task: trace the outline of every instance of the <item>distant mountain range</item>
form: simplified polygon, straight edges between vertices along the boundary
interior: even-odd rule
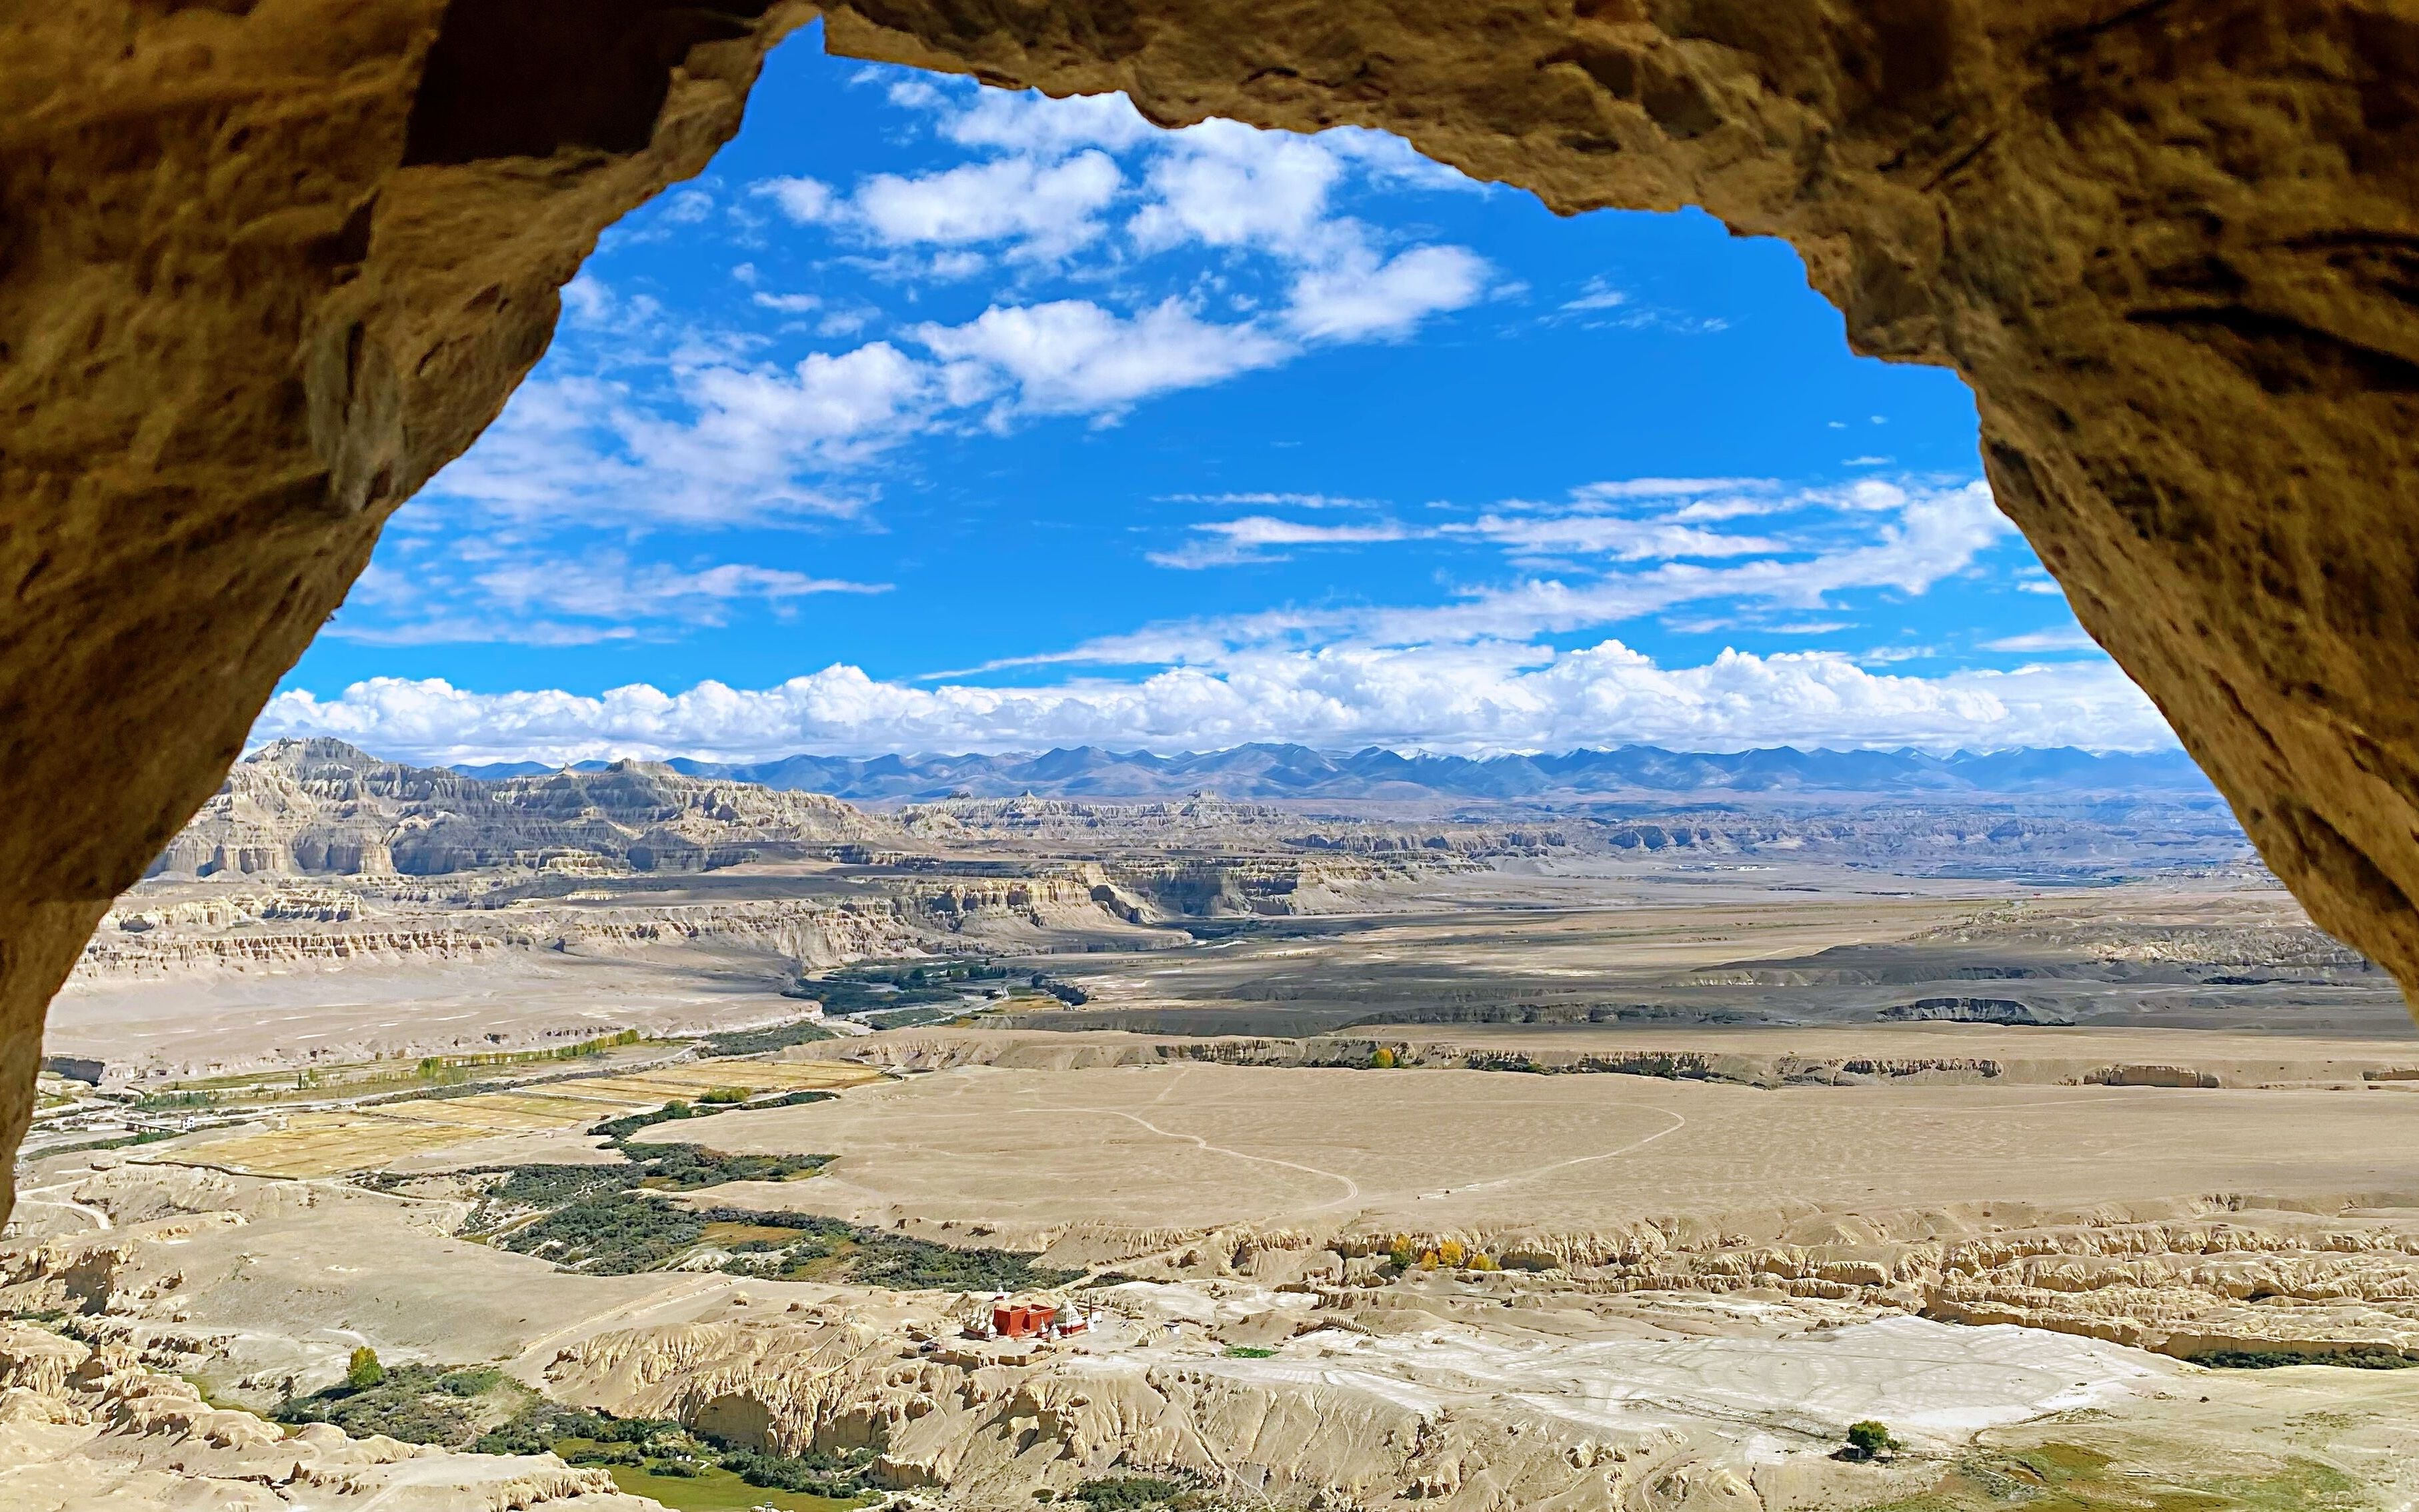
[[[1206,753],[1171,756],[1085,747],[1028,754],[855,758],[800,755],[755,764],[714,764],[677,758],[667,764],[686,775],[734,779],[862,801],[934,799],[948,796],[1164,797],[1208,790],[1225,797],[1379,800],[1705,796],[1723,793],[1922,797],[2168,794],[2207,797],[2212,791],[2198,768],[2182,752],[2098,755],[2073,748],[2021,749],[1936,757],[1918,750],[1839,751],[1781,748],[1730,753],[1681,752],[1650,746],[1481,759],[1367,748],[1345,755],[1295,745],[1254,744]],[[541,775],[560,769],[534,763],[458,765],[452,770],[488,779]],[[582,763],[574,771],[604,770],[605,763]]]

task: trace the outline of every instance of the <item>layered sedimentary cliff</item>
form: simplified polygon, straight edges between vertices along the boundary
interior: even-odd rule
[[[219,790],[152,863],[153,874],[436,874],[502,866],[576,868],[599,863],[648,871],[688,871],[747,860],[827,852],[835,845],[898,841],[898,827],[830,797],[685,776],[661,764],[622,761],[600,772],[569,771],[494,781],[379,760],[340,741],[316,739],[276,741],[232,769]]]

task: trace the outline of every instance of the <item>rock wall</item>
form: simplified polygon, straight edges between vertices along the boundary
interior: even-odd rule
[[[1559,210],[1701,204],[1742,233],[1787,237],[1863,352],[1956,366],[1977,390],[1989,477],[2091,630],[2158,701],[2318,922],[2419,984],[2419,21],[2397,0],[858,0],[827,15],[837,50],[1062,91],[1124,88],[1155,119],[1386,127],[1474,175],[1525,186]],[[386,516],[486,424],[547,344],[563,284],[607,223],[703,162],[733,128],[765,46],[809,12],[793,0],[264,1],[200,6],[65,0],[0,20],[6,258],[0,274],[0,1149],[24,1126],[43,1006],[92,923],[211,791],[262,702],[361,570]]]

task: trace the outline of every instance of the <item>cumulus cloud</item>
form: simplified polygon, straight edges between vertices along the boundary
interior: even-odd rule
[[[1725,654],[1697,667],[1665,668],[1616,640],[1564,654],[1502,646],[1268,655],[1216,671],[1180,667],[1132,682],[1090,681],[1043,688],[955,685],[923,689],[873,679],[845,664],[755,691],[707,682],[674,695],[641,684],[590,697],[554,690],[479,694],[435,680],[369,679],[326,701],[302,690],[278,694],[254,728],[254,739],[325,733],[420,762],[690,755],[712,759],[761,759],[805,750],[842,752],[998,750],[1093,743],[1180,751],[1269,739],[1333,747],[1373,743],[1478,753],[1647,742],[1703,749],[1786,743],[1850,748],[2058,746],[2133,750],[2172,747],[2172,737],[2149,702],[2106,662],[1920,678],[1874,673],[1840,656]]]
[[[1102,151],[1087,150],[1058,163],[1010,156],[919,176],[873,174],[844,197],[811,180],[770,180],[763,189],[794,222],[840,227],[878,245],[895,247],[932,244],[955,246],[1013,239],[1021,255],[1045,261],[1060,259],[1105,232],[1100,216],[1124,183],[1116,162]]]
[[[1062,301],[1033,306],[994,306],[971,322],[955,327],[929,324],[915,328],[914,338],[957,369],[951,376],[968,398],[988,394],[1003,378],[1015,388],[1015,409],[1030,412],[1092,412],[1120,409],[1150,394],[1210,383],[1250,369],[1276,364],[1291,354],[1285,345],[1249,326],[1203,322],[1179,301],[1171,299],[1129,318],[1086,301]]]
[[[1122,93],[1053,99],[1035,93],[988,89],[951,91],[927,85],[901,101],[939,112],[941,135],[961,145],[1047,157],[1060,156],[1088,147],[1120,152],[1162,136],[1163,130],[1146,120]]]
[[[1131,221],[1130,235],[1145,250],[1159,250],[1193,242],[1218,248],[1255,247],[1289,257],[1316,256],[1340,239],[1358,239],[1358,227],[1336,224],[1328,219],[1329,197],[1345,166],[1321,140],[1281,131],[1265,131],[1231,121],[1212,120],[1174,133],[1146,177],[1152,198]]]
[[[1312,339],[1356,340],[1407,335],[1429,316],[1475,303],[1485,290],[1487,266],[1483,259],[1460,246],[1416,247],[1381,262],[1365,249],[1354,249],[1330,263],[1306,269],[1294,281],[1285,320],[1293,331]]]

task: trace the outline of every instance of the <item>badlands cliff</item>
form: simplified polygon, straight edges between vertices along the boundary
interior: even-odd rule
[[[826,852],[841,843],[898,842],[898,827],[829,797],[686,777],[660,764],[624,761],[597,773],[564,772],[490,782],[455,773],[381,761],[338,740],[276,741],[234,767],[217,792],[152,864],[151,874],[434,874],[501,866],[612,864],[645,870],[687,871],[745,860]]]
[[[266,1512],[284,1506],[325,1512],[377,1507],[392,1512],[648,1512],[656,1503],[619,1493],[606,1471],[568,1467],[553,1456],[504,1457],[455,1453],[380,1437],[354,1440],[330,1424],[310,1425],[292,1435],[249,1412],[213,1408],[192,1382],[148,1366],[125,1344],[88,1345],[41,1328],[0,1322],[0,1484],[8,1505],[28,1512],[107,1506],[111,1512],[161,1512],[203,1506]]]

